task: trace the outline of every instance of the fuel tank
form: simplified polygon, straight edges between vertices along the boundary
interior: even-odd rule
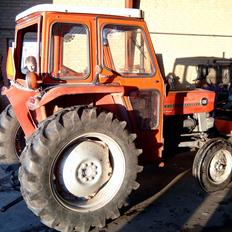
[[[189,114],[206,112],[210,112],[214,110],[215,95],[216,94],[212,91],[201,89],[196,89],[192,90],[170,91],[169,92],[165,99],[164,104],[164,115],[167,116],[178,115]]]

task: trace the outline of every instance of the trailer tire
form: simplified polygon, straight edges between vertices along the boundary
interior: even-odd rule
[[[213,192],[218,191],[223,189],[230,183],[232,176],[232,146],[229,142],[222,138],[213,138],[215,139],[208,140],[198,151],[195,157],[193,164],[193,175],[197,180],[200,185],[204,191],[209,192]]]
[[[120,215],[119,210],[124,204],[132,189],[136,189],[139,185],[136,181],[137,173],[142,169],[138,164],[138,156],[142,151],[136,148],[134,141],[136,137],[125,129],[126,123],[113,118],[113,114],[99,111],[95,108],[75,107],[64,110],[46,120],[38,129],[29,141],[21,157],[21,165],[19,173],[19,177],[21,184],[21,192],[28,206],[41,220],[46,225],[60,231],[88,231],[92,226],[101,227],[105,226],[105,221],[110,218],[114,219]]]
[[[12,109],[11,105],[8,105],[5,109],[0,115],[0,164],[1,168],[5,169],[9,167],[10,166],[17,166],[19,163],[19,157],[21,153],[25,146],[25,140],[23,131]]]

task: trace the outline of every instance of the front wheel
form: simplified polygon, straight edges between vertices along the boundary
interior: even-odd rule
[[[193,164],[193,175],[197,180],[202,188],[207,192],[212,192],[224,189],[228,185],[231,180],[232,176],[232,144],[227,141],[221,138],[216,138],[208,141],[199,149],[195,157]]]
[[[132,190],[138,187],[136,180],[137,172],[141,170],[138,164],[138,156],[140,152],[135,146],[134,142],[135,136],[129,134],[125,127],[126,123],[112,118],[112,113],[99,112],[94,108],[77,107],[64,110],[55,116],[48,119],[38,130],[29,142],[21,157],[20,178],[22,194],[28,206],[34,213],[40,217],[43,223],[52,228],[62,231],[88,231],[91,226],[101,227],[105,225],[105,220],[111,218],[113,219],[119,216],[119,208],[122,207]]]

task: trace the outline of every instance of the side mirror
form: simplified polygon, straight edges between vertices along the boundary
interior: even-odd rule
[[[14,49],[13,47],[9,47],[7,57],[6,69],[7,77],[9,80],[13,80],[15,77],[15,71],[14,56]]]

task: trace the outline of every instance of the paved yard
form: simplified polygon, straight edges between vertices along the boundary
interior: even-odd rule
[[[175,232],[179,231],[186,232],[198,232],[202,231],[215,232],[232,232],[232,190],[231,186],[222,191],[208,195],[202,191],[192,178],[191,171],[191,166],[193,155],[186,153],[177,156],[172,162],[168,162],[164,168],[155,168],[151,166],[145,166],[144,171],[140,174],[139,178],[141,186],[130,198],[129,204],[127,208],[123,210],[121,217],[114,221],[108,222],[106,228],[100,229],[101,232],[114,232],[118,231],[123,232],[145,231],[156,232]],[[41,224],[39,221],[27,208],[23,200],[21,202],[11,207],[4,213],[0,212],[0,232],[27,232],[31,231],[38,232],[49,232],[54,231]],[[0,208],[20,196],[19,192],[11,188],[6,179],[0,183]],[[94,228],[93,232],[99,231]]]

